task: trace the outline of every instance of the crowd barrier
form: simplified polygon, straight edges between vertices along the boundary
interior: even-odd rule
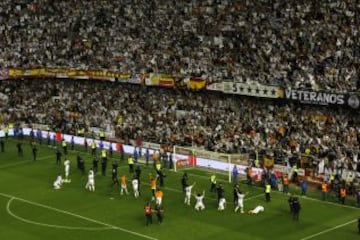
[[[96,139],[88,138],[66,134],[57,133],[52,131],[48,131],[40,130],[41,132],[42,139],[45,140],[50,136],[51,142],[55,139],[59,144],[61,140],[65,140],[68,143],[74,142],[74,144],[84,146],[86,141],[87,145],[90,147],[93,141],[94,141],[98,149],[102,143],[103,149],[109,150],[111,146],[114,151],[119,152],[123,150],[125,154],[133,154],[135,150],[137,151],[141,150],[141,156],[144,156],[146,149],[148,149],[151,155],[162,152],[161,145],[154,143],[146,143],[141,147],[136,147],[131,145],[123,144],[118,142],[102,141]],[[247,166],[233,163],[228,163],[223,161],[205,158],[197,157],[181,154],[174,154],[173,158],[174,164],[185,161],[187,166],[192,166],[211,170],[227,172],[232,169],[236,166],[240,175],[246,175],[246,170]],[[278,176],[285,174],[291,174],[291,168],[279,165],[274,165],[274,173]],[[263,172],[263,168],[252,168],[255,180],[259,181]],[[24,127],[22,130],[24,136],[30,136],[32,129]],[[9,129],[8,136],[14,136],[14,129]],[[305,171],[300,168],[299,173],[300,177],[305,175]],[[5,135],[3,130],[0,130],[0,137],[4,137]],[[33,130],[35,137],[37,130]]]

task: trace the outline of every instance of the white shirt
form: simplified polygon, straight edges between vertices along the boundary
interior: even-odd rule
[[[70,166],[70,161],[69,160],[65,160],[64,162],[65,170],[69,170]]]
[[[237,192],[239,193],[237,193],[238,199],[239,201],[243,201],[245,196],[245,194]]]
[[[252,211],[255,213],[259,213],[260,211],[264,211],[264,207],[262,206],[258,206]]]
[[[196,204],[204,202],[203,201],[204,195],[199,196],[197,195],[195,196],[196,202]]]
[[[90,169],[88,176],[88,180],[90,181],[94,181],[94,172],[91,170]]]
[[[134,189],[138,189],[138,179],[133,179],[132,181],[132,185]]]
[[[191,195],[191,192],[194,185],[189,185],[191,186],[187,186],[185,189],[186,196],[187,195]]]
[[[57,179],[56,179],[54,184],[61,184],[63,180],[62,181],[62,176],[61,175],[57,176]]]

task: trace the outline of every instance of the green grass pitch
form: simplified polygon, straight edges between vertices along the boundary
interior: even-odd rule
[[[266,204],[263,189],[255,186],[249,187],[243,183],[240,184],[242,191],[249,192],[245,201],[245,212],[259,205],[265,206],[265,212],[255,215],[233,213],[232,186],[225,181],[226,176],[222,176],[225,187],[225,193],[228,204],[226,210],[222,212],[217,211],[216,196],[209,192],[209,173],[201,170],[186,170],[189,174],[189,183],[196,182],[193,192],[206,191],[205,205],[206,209],[202,212],[195,212],[193,198],[191,207],[185,206],[183,202],[184,198],[180,183],[182,172],[166,171],[163,206],[164,206],[164,222],[160,226],[154,217],[154,224],[145,227],[144,206],[151,197],[149,185],[149,172],[154,173],[153,168],[142,165],[141,196],[136,200],[132,194],[131,187],[128,183],[130,194],[121,196],[118,189],[112,186],[110,169],[112,163],[109,160],[107,176],[96,175],[96,192],[89,192],[84,189],[88,174],[82,175],[76,167],[76,151],[70,151],[69,156],[71,163],[70,176],[72,183],[64,183],[61,190],[54,190],[52,185],[58,173],[63,173],[64,167],[55,165],[55,149],[44,145],[38,146],[38,160],[33,162],[29,142],[24,143],[24,157],[18,157],[16,147],[16,139],[7,139],[5,143],[5,153],[0,153],[0,239],[36,240],[41,239],[61,240],[84,239],[91,240],[110,239],[168,240],[193,239],[200,240],[219,239],[223,240],[232,239],[261,240],[265,239],[304,240],[311,239],[324,240],[335,239],[352,240],[358,238],[357,222],[360,212],[354,205],[354,200],[348,200],[348,205],[341,205],[334,202],[324,202],[319,200],[319,195],[315,190],[305,198],[300,198],[302,208],[299,222],[291,219],[287,202],[288,195],[272,191],[271,202]],[[91,167],[92,157],[82,149],[77,147],[86,161],[86,170]],[[125,173],[130,180],[127,164],[119,161],[118,175]],[[292,191],[299,191],[295,187]]]

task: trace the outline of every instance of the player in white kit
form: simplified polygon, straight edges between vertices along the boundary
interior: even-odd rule
[[[264,207],[259,205],[260,206],[255,207],[253,210],[249,210],[248,213],[251,214],[257,214],[264,211]]]
[[[71,181],[71,179],[69,179],[70,167],[70,160],[68,159],[64,161],[65,175],[65,177],[64,182],[66,183],[70,183]]]
[[[234,210],[234,212],[237,212],[240,207],[240,212],[243,213],[244,213],[243,207],[244,209],[244,202],[243,204],[245,196],[247,193],[245,194],[240,191],[237,192],[238,199],[236,207]]]
[[[59,189],[60,189],[64,181],[63,180],[62,176],[60,175],[59,174],[53,184],[54,189],[58,190]]]
[[[223,197],[224,198],[220,198],[218,205],[218,209],[219,211],[223,211],[225,209],[226,205],[226,199]]]
[[[132,181],[132,185],[135,198],[138,198],[139,196],[138,183],[138,179],[136,178],[135,177]]]
[[[191,196],[192,188],[196,185],[195,181],[192,185],[189,185],[185,187],[185,195],[184,204],[190,205]]]
[[[197,211],[206,209],[205,208],[205,204],[204,206],[203,200],[205,196],[205,189],[202,194],[198,193],[197,195],[194,195],[196,200],[195,209]]]
[[[90,169],[88,175],[88,180],[86,184],[85,189],[89,190],[90,191],[95,191],[95,184],[94,173],[92,169]]]

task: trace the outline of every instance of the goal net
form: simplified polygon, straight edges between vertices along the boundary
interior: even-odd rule
[[[177,171],[182,169],[195,168],[204,169],[208,171],[219,171],[223,172],[227,174],[229,178],[229,182],[231,183],[232,171],[235,164],[238,169],[240,174],[244,173],[246,168],[248,164],[249,156],[248,154],[228,154],[209,151],[202,149],[191,147],[174,146],[173,150],[174,170]]]

